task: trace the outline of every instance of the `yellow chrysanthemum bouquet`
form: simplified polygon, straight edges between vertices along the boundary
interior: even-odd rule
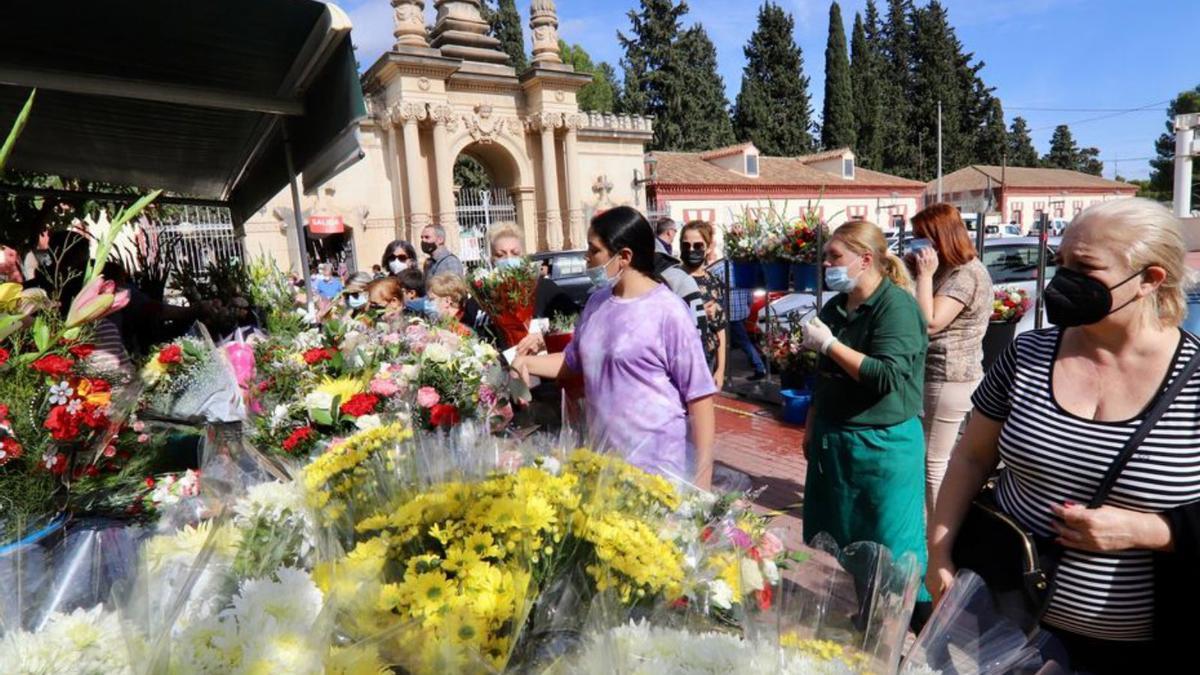
[[[562,460],[549,456],[527,466],[498,460],[489,442],[442,447],[425,437],[414,438],[404,429],[384,427],[355,435],[306,467],[303,480],[325,526],[333,529],[344,551],[318,566],[313,577],[336,609],[339,638],[349,643],[371,642],[388,661],[410,673],[501,671],[528,650],[523,643],[532,612],[545,615],[538,603],[558,603],[543,591],[568,579],[576,596],[611,595],[624,605],[649,604],[680,595],[684,579],[682,551],[661,532],[663,520],[679,505],[679,496],[668,481],[638,470],[619,459],[579,449]],[[470,452],[492,454],[490,463]],[[446,454],[458,452],[459,458],[447,461]]]

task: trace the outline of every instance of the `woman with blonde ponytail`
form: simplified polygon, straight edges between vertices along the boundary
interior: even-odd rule
[[[895,556],[912,551],[923,570],[926,558],[924,507],[924,435],[919,416],[922,406],[924,363],[928,342],[926,326],[914,296],[908,290],[912,283],[903,261],[888,252],[884,234],[871,222],[850,222],[834,231],[824,249],[825,286],[836,294],[805,327],[804,345],[820,354],[818,377],[806,427],[805,454],[808,461],[803,524],[806,542],[825,531],[843,546],[859,541],[875,541],[887,546]],[[919,601],[928,602],[930,596],[922,589]]]

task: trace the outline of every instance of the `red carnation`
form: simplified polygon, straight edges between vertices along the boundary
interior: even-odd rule
[[[58,377],[63,377],[67,375],[75,364],[73,360],[57,355],[47,355],[33,362],[30,367],[49,376]]]
[[[6,349],[0,347],[0,367],[6,364],[10,357],[10,352]]]
[[[109,424],[109,420],[103,409],[95,406],[86,406],[78,417],[85,425],[92,429],[102,429],[107,428]]]
[[[178,364],[182,362],[182,347],[176,344],[172,344],[163,348],[159,353],[157,359],[160,364],[165,365]]]
[[[0,467],[7,463],[22,456],[23,452],[23,447],[15,438],[9,437],[5,437],[0,442]]]
[[[155,487],[155,479],[152,477],[147,477],[144,482],[147,488],[151,489]]]
[[[95,477],[99,475],[99,469],[93,464],[89,464],[83,471],[84,475],[88,477]]]
[[[379,400],[378,396],[362,393],[354,395],[347,401],[340,406],[341,413],[348,416],[354,417],[358,417],[372,413],[377,407]]]
[[[65,473],[67,468],[67,459],[66,455],[60,452],[55,454],[51,457],[45,458],[44,463],[47,469],[54,475],[61,475]]]
[[[771,608],[773,592],[770,586],[766,585],[764,588],[756,592],[757,603],[760,610],[765,611],[769,610]]]
[[[459,424],[461,418],[456,407],[448,404],[438,404],[430,408],[430,424],[435,427],[448,428]]]
[[[308,426],[294,430],[289,437],[282,442],[282,448],[286,451],[290,453],[294,452],[302,444],[310,440],[315,434],[314,430]]]
[[[306,363],[311,366],[316,365],[324,361],[328,361],[333,359],[333,354],[332,350],[325,348],[313,348],[304,352],[303,357]]]
[[[52,439],[60,441],[67,441],[74,440],[79,432],[79,420],[69,412],[65,405],[57,405],[52,408],[44,423],[44,427],[51,432]]]
[[[6,420],[9,416],[9,407],[5,404],[0,404],[0,420]]]
[[[81,360],[87,359],[95,350],[95,346],[91,344],[81,344],[70,347],[68,350],[72,355]]]

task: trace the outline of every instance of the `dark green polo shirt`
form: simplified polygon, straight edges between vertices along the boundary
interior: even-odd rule
[[[819,315],[843,344],[866,355],[860,370],[860,380],[856,382],[829,357],[821,356],[814,398],[815,414],[827,422],[873,426],[888,426],[902,422],[920,414],[923,403],[925,359],[928,343],[927,326],[914,297],[885,278],[873,294],[852,313],[846,312],[847,294],[839,294],[825,304]]]

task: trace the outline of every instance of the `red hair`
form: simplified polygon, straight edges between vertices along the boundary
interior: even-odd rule
[[[916,214],[912,219],[913,233],[918,236],[929,239],[939,256],[941,264],[951,268],[959,266],[977,257],[977,253],[971,241],[966,227],[957,209],[946,203],[938,203],[925,208]]]

